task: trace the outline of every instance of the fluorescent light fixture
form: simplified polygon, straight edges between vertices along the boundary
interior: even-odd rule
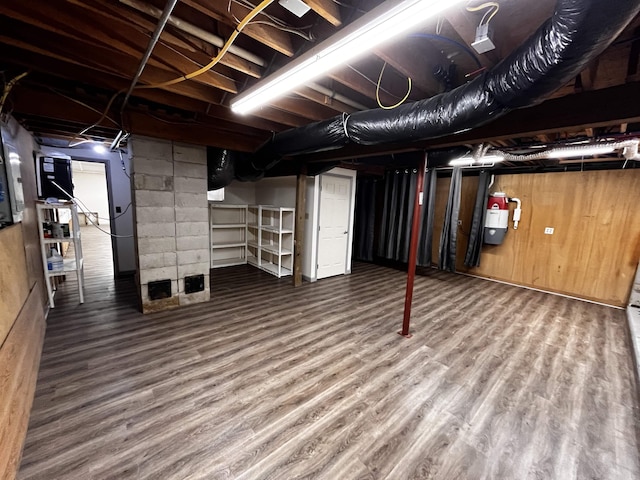
[[[449,164],[451,166],[471,166],[475,164],[482,165],[492,163],[497,163],[503,161],[504,157],[500,155],[494,154],[489,154],[477,159],[477,160],[470,156],[466,156],[455,159],[450,161]]]
[[[561,148],[553,149],[548,152],[547,157],[553,159],[564,158],[581,157],[599,155],[613,153],[616,148],[611,145],[583,145],[585,146],[580,146]]]
[[[451,166],[470,166],[474,164],[475,160],[471,157],[463,157],[461,158],[455,159],[450,161],[449,164]]]
[[[348,62],[388,40],[423,23],[427,19],[435,16],[461,0],[394,0],[386,2],[347,26],[331,38],[321,43],[250,89],[236,97],[231,103],[232,110],[237,113],[246,114],[325,73]]]
[[[94,152],[101,154],[102,154],[106,153],[107,149],[103,144],[97,143],[99,144],[95,144],[93,147]]]

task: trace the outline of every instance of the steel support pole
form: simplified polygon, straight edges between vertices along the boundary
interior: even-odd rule
[[[427,160],[426,152],[418,172],[418,178],[415,198],[411,231],[410,247],[408,265],[408,272],[405,297],[404,313],[402,330],[397,333],[407,338],[411,338],[410,327],[410,322],[412,301],[416,267],[418,240],[420,234],[419,230],[420,222],[421,199]]]

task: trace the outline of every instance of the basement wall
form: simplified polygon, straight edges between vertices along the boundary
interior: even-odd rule
[[[2,371],[0,378],[0,479],[13,479],[18,469],[36,384],[37,376],[45,329],[46,289],[40,251],[35,207],[36,187],[33,153],[38,147],[29,133],[10,118],[8,124],[2,126],[3,137],[15,147],[21,158],[20,168],[25,205],[22,222],[0,230],[0,367]]]
[[[98,161],[105,164],[108,186],[110,190],[109,201],[110,217],[114,219],[110,223],[111,232],[119,237],[112,237],[112,244],[115,252],[114,259],[116,275],[133,274],[136,268],[135,246],[133,236],[133,210],[129,205],[132,200],[132,189],[130,177],[130,161],[129,154],[123,154],[122,159],[119,154],[114,152],[95,153],[90,145],[82,145],[76,148],[49,147],[44,145],[39,148],[44,155],[67,155],[76,160],[91,161]],[[78,190],[73,193],[84,201]],[[115,211],[119,208],[120,212]]]
[[[134,189],[134,202],[139,294],[143,313],[164,310],[187,304],[208,301],[210,296],[209,291],[209,233],[207,191],[207,167],[206,148],[145,137],[134,136],[130,143],[132,174]],[[171,296],[160,300],[150,300],[148,292],[148,283],[159,280],[171,280]],[[184,276],[204,274],[204,291],[186,294],[184,287]]]
[[[510,204],[509,229],[504,243],[499,246],[483,245],[480,268],[468,268],[463,265],[477,186],[477,177],[463,177],[460,218],[462,222],[458,229],[457,271],[623,307],[627,305],[640,256],[640,170],[623,170],[506,175],[496,176],[492,191],[503,191],[522,200],[522,218],[517,230],[513,230],[512,215],[514,204]],[[450,179],[441,177],[437,184],[433,250],[434,259],[438,259],[438,250]],[[554,227],[554,235],[544,235],[544,227]]]

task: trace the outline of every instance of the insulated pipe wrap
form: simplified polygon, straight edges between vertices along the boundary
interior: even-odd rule
[[[472,81],[453,90],[424,100],[402,105],[392,110],[374,109],[336,117],[279,133],[257,151],[253,158],[241,166],[246,176],[260,176],[283,156],[318,152],[340,148],[350,142],[365,145],[372,145],[402,141],[413,142],[458,133],[486,124],[514,109],[528,107],[539,103],[576,76],[609,45],[640,12],[640,0],[558,0],[554,14],[530,38],[489,72],[485,72]]]

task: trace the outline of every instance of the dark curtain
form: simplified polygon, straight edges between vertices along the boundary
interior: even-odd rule
[[[456,252],[457,238],[458,220],[460,205],[462,177],[461,168],[456,166],[452,172],[451,182],[449,192],[445,213],[443,229],[441,234],[439,250],[439,269],[455,272],[456,262]]]
[[[480,264],[480,257],[483,240],[484,226],[487,207],[487,199],[491,176],[489,172],[482,171],[479,176],[478,186],[469,236],[469,241],[464,262],[465,266],[472,267],[478,267]]]
[[[378,184],[378,180],[366,178],[357,179],[355,213],[354,252],[354,257],[356,260],[369,261],[373,261],[374,251],[375,216],[376,206],[376,196]]]
[[[432,262],[432,249],[433,229],[435,209],[435,200],[437,173],[432,169],[425,172],[423,191],[423,203],[421,209],[420,233],[418,246],[417,261],[417,265],[429,267]]]
[[[386,174],[385,183],[384,203],[379,233],[379,240],[377,254],[380,257],[404,263],[408,263],[414,203],[416,193],[418,172],[414,169],[411,170],[397,170]],[[436,175],[435,171],[428,171],[425,175],[425,184],[423,190],[423,204],[421,208],[420,231],[417,264],[422,265],[431,265],[431,241],[433,229],[433,210],[435,203],[435,183]]]

